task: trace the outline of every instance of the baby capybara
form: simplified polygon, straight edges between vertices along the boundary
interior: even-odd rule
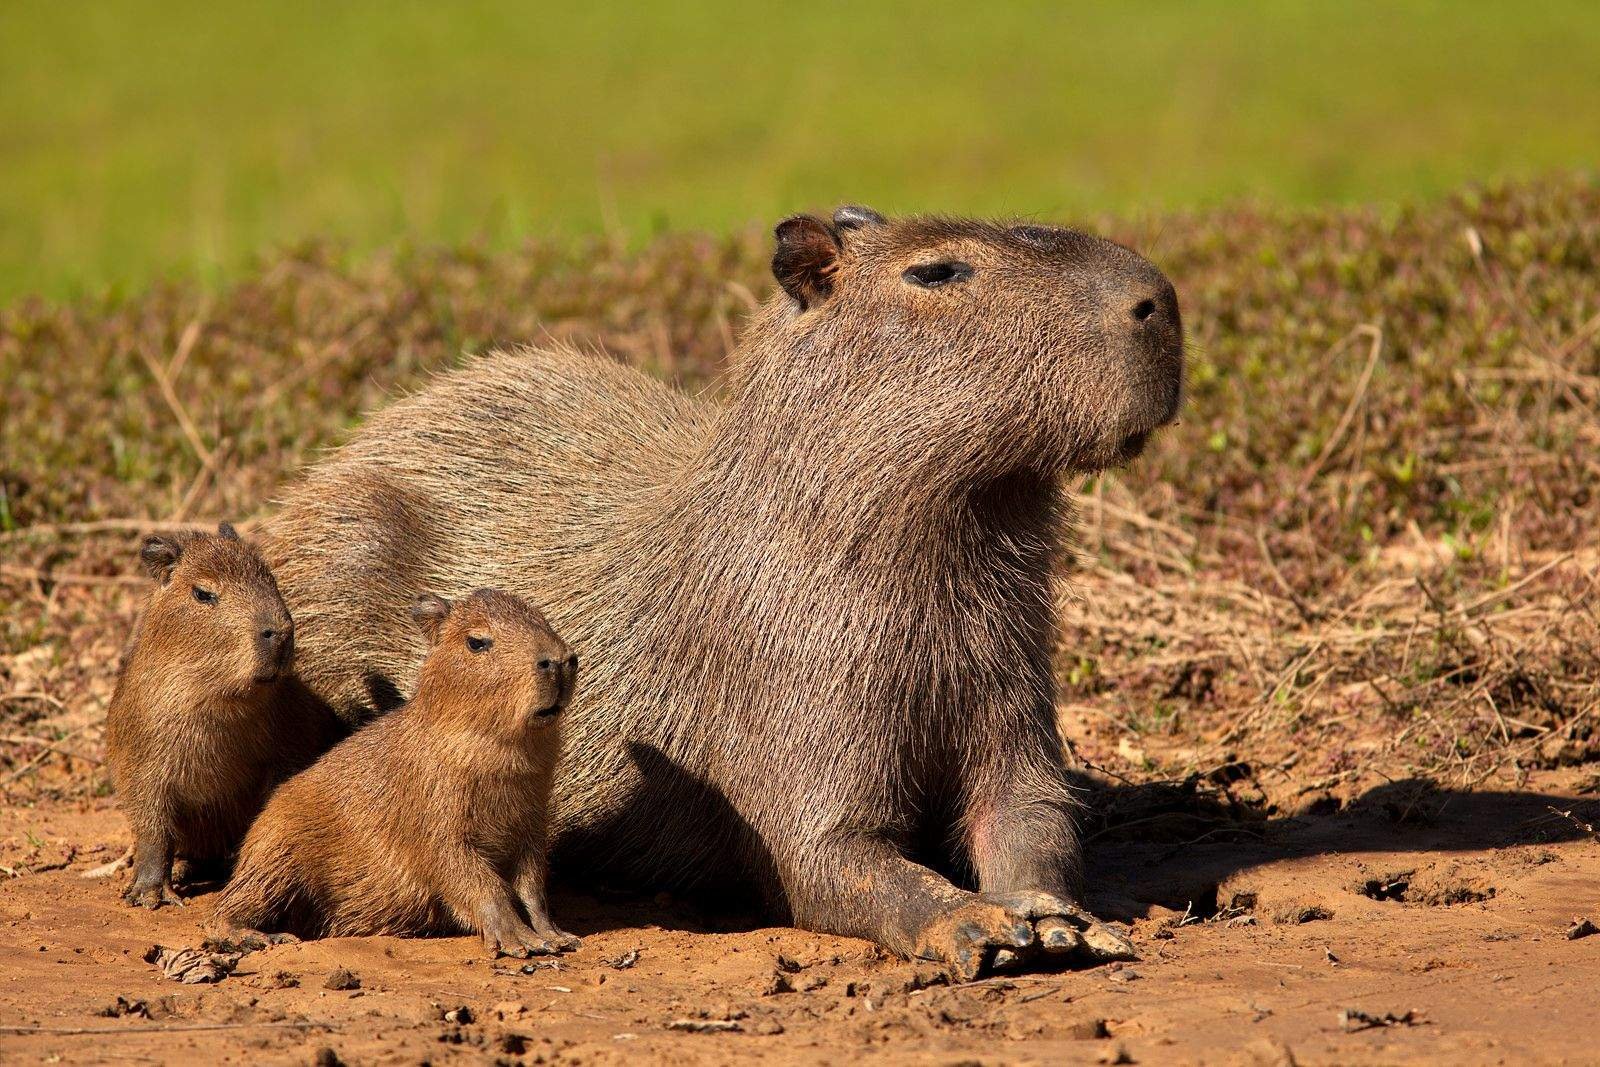
[[[419,597],[411,611],[429,646],[412,701],[361,730],[278,790],[246,837],[233,878],[219,900],[217,915],[229,927],[321,937],[478,931],[490,953],[523,956],[573,949],[580,941],[552,924],[545,906],[545,830],[551,777],[560,747],[559,715],[571,698],[578,661],[538,610],[517,597],[483,588],[453,604],[436,596]]]
[[[225,859],[233,852],[274,785],[307,766],[342,733],[337,720],[292,675],[293,626],[273,576],[259,554],[226,523],[217,532],[150,536],[141,544],[140,563],[156,583],[126,649],[107,717],[107,751],[116,789],[135,836],[134,877],[124,899],[153,908],[179,902],[170,882],[175,857],[200,865]]]

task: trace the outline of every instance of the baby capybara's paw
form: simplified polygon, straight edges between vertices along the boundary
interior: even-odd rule
[[[174,891],[170,883],[164,879],[158,881],[136,879],[123,894],[123,900],[134,907],[145,907],[155,910],[164,905],[184,906],[183,902]]]
[[[552,926],[544,932],[544,937],[554,945],[560,953],[575,951],[582,946],[582,939],[574,935],[566,932],[557,927]]]
[[[485,949],[491,959],[503,956],[522,958],[539,955],[553,955],[560,951],[556,944],[540,935],[526,925],[506,923],[502,926],[485,928],[482,937]]]

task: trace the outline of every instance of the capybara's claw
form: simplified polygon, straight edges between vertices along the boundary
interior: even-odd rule
[[[938,918],[922,932],[916,952],[917,957],[944,963],[957,981],[969,981],[978,977],[985,969],[1014,962],[1034,941],[1034,931],[1031,923],[993,903],[980,899],[964,905]]]
[[[567,952],[574,951],[582,946],[582,939],[574,935],[558,929],[554,929],[547,936],[559,952]]]
[[[123,894],[123,900],[134,907],[146,907],[155,911],[164,905],[184,906],[184,902],[177,896],[169,882],[145,883],[135,881]]]
[[[1137,954],[1131,942],[1122,934],[1074,903],[1052,894],[1037,891],[992,896],[994,902],[1033,921],[1040,949],[1050,956],[1082,960],[1091,963],[1137,959]]]
[[[1139,958],[1131,941],[1112,927],[1096,921],[1089,924],[1080,934],[1086,948],[1096,961],[1133,960]]]
[[[1035,929],[1038,934],[1041,949],[1050,954],[1064,954],[1077,951],[1085,947],[1084,939],[1075,929],[1062,919],[1054,917],[1047,917],[1036,922]]]

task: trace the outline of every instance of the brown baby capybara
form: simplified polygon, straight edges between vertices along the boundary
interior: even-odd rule
[[[781,287],[747,326],[720,402],[693,397],[609,360],[558,349],[500,353],[477,359],[373,417],[351,442],[310,472],[267,526],[271,555],[304,635],[307,682],[350,718],[389,707],[415,676],[421,652],[392,606],[431,586],[451,593],[486,584],[544,595],[554,622],[594,663],[569,716],[553,797],[556,869],[634,878],[654,886],[747,883],[764,893],[774,913],[808,929],[868,937],[897,952],[945,961],[959,977],[1036,952],[1092,961],[1129,953],[1126,940],[1082,911],[1076,808],[1054,712],[1054,577],[1072,479],[1131,459],[1179,409],[1184,345],[1175,290],[1160,271],[1128,248],[1063,228],[921,218],[886,220],[867,209],[843,208],[830,221],[796,216],[778,226],[773,269]]]
[[[126,648],[107,716],[107,754],[120,803],[135,835],[133,880],[124,897],[132,904],[153,907],[179,902],[170,882],[175,857],[200,867],[227,860],[275,784],[307,766],[343,733],[340,722],[293,675],[294,633],[291,619],[266,562],[225,523],[215,532],[148,536],[140,550],[141,565],[156,582]]]
[[[455,603],[424,595],[411,611],[430,644],[411,703],[362,729],[276,791],[244,841],[233,877],[218,900],[217,917],[225,927],[312,937],[477,931],[491,954],[519,956],[570,950],[580,942],[551,923],[545,904],[545,837],[551,778],[560,747],[559,716],[572,696],[578,661],[536,608],[503,592],[482,589]]]

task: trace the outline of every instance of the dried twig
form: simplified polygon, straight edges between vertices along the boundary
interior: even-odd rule
[[[1330,351],[1330,358],[1356,337],[1367,336],[1371,343],[1367,362],[1356,384],[1355,390],[1340,419],[1318,455],[1302,474],[1299,484],[1299,492],[1305,493],[1342,441],[1365,397],[1374,371],[1382,351],[1383,333],[1376,325],[1364,324],[1357,327]]]
[[[136,350],[156,381],[164,399],[192,448],[205,466],[210,467],[214,465],[214,453],[205,444],[195,424],[176,393],[166,371],[143,345],[136,345]]]

